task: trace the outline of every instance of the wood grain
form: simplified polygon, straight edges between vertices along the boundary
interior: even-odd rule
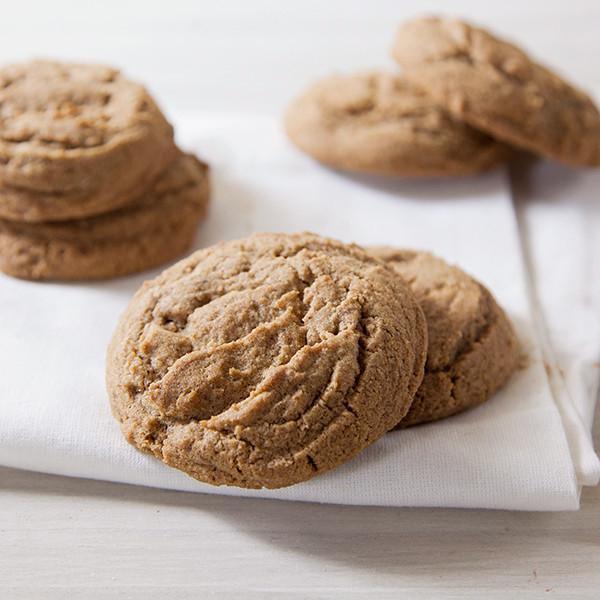
[[[600,585],[600,487],[584,489],[580,512],[532,513],[475,510],[363,508],[222,497],[168,491],[43,475],[0,468],[0,598],[147,598],[279,598],[482,598],[541,598],[596,598]],[[600,413],[596,421],[596,443],[600,438]]]

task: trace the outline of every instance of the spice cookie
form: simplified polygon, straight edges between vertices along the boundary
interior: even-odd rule
[[[399,276],[361,249],[309,234],[261,234],[199,250],[141,287],[123,315],[109,348],[107,359],[107,385],[113,412],[129,442],[205,483],[253,488],[277,488],[304,481],[345,462],[385,433],[404,416],[421,381],[426,352],[426,326],[421,309]]]
[[[126,79],[116,70],[105,66],[37,61],[0,68],[0,217],[21,221],[52,221],[87,217],[119,208],[129,203],[162,172],[176,156],[172,128],[143,87]]]
[[[42,280],[84,280],[110,278],[145,270],[174,259],[188,249],[193,240],[199,220],[205,215],[209,200],[209,186],[208,167],[191,155],[181,155],[136,203],[126,208],[91,218],[61,223],[20,223],[0,219],[0,270],[15,277]]]
[[[405,176],[443,176],[468,174],[488,169],[498,164],[506,156],[505,148],[486,135],[453,118],[427,95],[400,77],[373,72],[355,75],[333,76],[319,82],[289,106],[285,118],[285,128],[290,139],[302,150],[317,160],[336,168],[378,174]]]
[[[509,320],[486,288],[461,270],[428,253],[388,248],[372,248],[371,252],[391,266],[406,281],[423,309],[427,323],[429,344],[425,376],[408,413],[400,422],[399,427],[406,427],[447,417],[483,402],[504,384],[517,367],[520,359],[519,345]]]
[[[398,32],[392,54],[403,68],[405,77],[431,95],[433,99],[457,117],[499,139],[547,157],[574,165],[589,166],[600,166],[600,113],[590,98],[584,93],[568,84],[551,71],[537,64],[518,48],[493,36],[488,32],[457,20],[436,18],[423,18],[405,24]]]

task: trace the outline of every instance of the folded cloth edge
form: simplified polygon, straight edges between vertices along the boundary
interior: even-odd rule
[[[545,367],[551,393],[561,418],[571,455],[578,486],[594,486],[600,484],[600,459],[595,451],[591,429],[585,425],[576,409],[564,377],[551,340],[546,317],[535,282],[535,264],[528,243],[528,238],[522,204],[518,199],[513,185],[511,185],[511,192],[523,259],[527,291],[531,308],[531,313]],[[599,381],[597,379],[595,387],[591,393],[597,394]]]

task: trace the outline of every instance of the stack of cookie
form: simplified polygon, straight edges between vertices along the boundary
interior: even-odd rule
[[[190,246],[199,222],[205,214],[209,198],[208,167],[196,158],[182,153],[173,142],[173,129],[143,86],[126,79],[116,70],[102,66],[36,61],[0,69],[0,269],[13,276],[31,279],[75,280],[108,278],[144,270],[175,258]]]
[[[424,18],[407,23],[398,32],[393,49],[393,56],[403,70],[401,75],[376,72],[331,77],[318,83],[290,105],[284,121],[288,135],[299,148],[319,161],[336,168],[369,173],[414,177],[463,175],[486,170],[496,166],[511,156],[513,147],[576,166],[600,167],[600,112],[588,96],[531,59],[525,52],[479,28],[452,19]]]
[[[306,233],[293,235],[261,234],[199,250],[141,287],[120,320],[107,354],[107,385],[113,412],[128,442],[201,481],[215,485],[278,488],[306,480],[346,462],[390,430],[447,417],[485,401],[506,382],[519,363],[519,346],[510,322],[489,291],[464,272],[427,253],[378,248],[369,250]]]

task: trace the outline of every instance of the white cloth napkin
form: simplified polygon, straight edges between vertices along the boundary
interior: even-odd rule
[[[214,194],[211,216],[199,231],[198,247],[260,231],[311,231],[362,244],[391,244],[429,249],[466,269],[489,286],[513,319],[529,355],[529,366],[515,375],[507,387],[482,406],[446,421],[388,434],[349,463],[311,481],[281,490],[249,491],[201,484],[130,447],[124,440],[110,414],[104,386],[104,352],[118,316],[147,274],[108,282],[76,285],[28,283],[4,277],[0,279],[0,362],[2,369],[0,432],[0,464],[45,472],[208,493],[363,505],[480,507],[531,510],[577,509],[582,473],[590,480],[591,464],[584,464],[573,449],[586,435],[589,445],[589,420],[580,419],[580,429],[566,428],[548,382],[532,314],[516,219],[505,171],[501,170],[481,177],[432,182],[396,182],[348,176],[322,168],[295,151],[282,136],[277,122],[268,118],[196,117],[175,118],[181,144],[205,157],[213,166]],[[557,317],[573,320],[581,303],[567,316],[547,298]],[[571,355],[575,367],[580,361],[575,346]],[[573,260],[584,260],[582,255],[568,252]]]
[[[583,485],[597,485],[600,479],[600,462],[594,450],[591,433],[600,374],[600,170],[576,170],[545,162],[537,162],[517,175],[516,202],[526,261],[531,278],[531,295],[542,349],[552,390],[564,423],[574,461],[578,482]]]

